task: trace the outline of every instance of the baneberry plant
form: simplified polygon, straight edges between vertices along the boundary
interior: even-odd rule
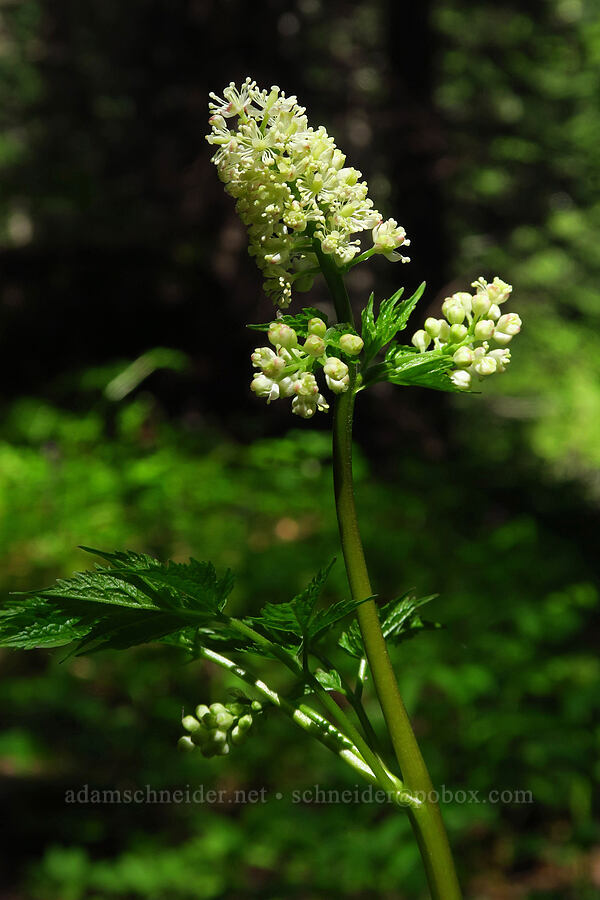
[[[266,603],[257,616],[233,616],[226,605],[235,581],[229,571],[219,576],[209,562],[161,562],[146,555],[128,551],[91,551],[103,561],[93,569],[7,603],[0,617],[0,646],[25,648],[73,645],[75,654],[157,641],[177,646],[192,659],[207,659],[237,676],[244,686],[230,702],[198,705],[193,714],[183,715],[180,748],[206,757],[227,755],[250,735],[256,718],[274,708],[326,747],[365,780],[381,788],[411,819],[433,898],[452,900],[461,895],[447,838],[428,772],[403,704],[387,648],[433,626],[419,617],[421,608],[433,598],[405,594],[381,606],[376,603],[362,547],[354,498],[351,454],[354,405],[357,394],[380,381],[465,393],[494,373],[503,373],[510,361],[508,345],[521,328],[520,316],[501,310],[513,288],[496,276],[490,283],[483,278],[443,301],[441,318],[428,318],[407,345],[398,340],[426,286],[404,299],[402,288],[376,306],[373,293],[363,307],[357,327],[343,278],[349,270],[379,253],[391,261],[410,262],[400,251],[409,245],[405,230],[393,219],[384,220],[368,195],[368,187],[323,127],[311,128],[301,105],[276,87],[266,92],[248,78],[239,88],[230,83],[221,97],[211,94],[209,143],[217,148],[212,159],[248,230],[249,250],[264,275],[264,290],[279,309],[271,322],[249,326],[266,334],[267,343],[252,352],[252,391],[267,402],[290,399],[292,413],[307,419],[333,405],[333,475],[340,539],[351,595],[325,608],[319,601],[331,562],[294,599]],[[336,314],[334,323],[314,307],[284,314],[297,293],[308,291],[318,276],[325,278]],[[394,757],[381,748],[363,704],[363,692],[370,679],[379,700]],[[260,658],[278,661],[291,674],[287,690],[276,690],[261,678]],[[360,244],[364,235],[371,238],[368,248]]]

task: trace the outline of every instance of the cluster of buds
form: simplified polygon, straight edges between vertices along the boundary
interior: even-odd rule
[[[328,389],[337,394],[345,392],[349,385],[349,367],[339,356],[328,354],[327,326],[322,319],[315,317],[308,321],[308,335],[301,346],[296,331],[291,327],[279,321],[271,322],[268,333],[268,339],[275,349],[268,347],[256,348],[251,357],[253,366],[260,370],[253,378],[250,389],[258,396],[266,399],[268,403],[281,397],[292,398],[292,412],[304,418],[310,418],[318,411],[325,411],[330,407],[321,392],[314,371],[322,367]],[[352,332],[338,335],[339,348],[347,357],[356,357],[363,348],[363,340]]]
[[[259,89],[255,82],[248,78],[239,88],[232,82],[223,90],[223,98],[211,93],[208,143],[218,147],[212,159],[227,190],[237,200],[237,210],[249,233],[249,251],[265,276],[264,291],[281,307],[289,306],[293,285],[296,290],[310,290],[314,276],[319,270],[313,239],[319,242],[323,253],[332,254],[338,265],[348,265],[360,250],[360,241],[354,236],[366,231],[372,231],[373,245],[369,253],[380,253],[392,260],[409,261],[398,252],[400,245],[408,246],[405,230],[392,219],[384,221],[368,196],[368,186],[357,169],[345,165],[346,159],[324,127],[312,128],[295,96],[287,97],[276,85],[269,91]]]
[[[476,289],[474,294],[459,292],[445,299],[442,305],[443,319],[429,318],[425,321],[424,328],[413,334],[412,343],[420,352],[426,352],[433,341],[433,348],[451,356],[456,368],[449,374],[455,386],[463,390],[471,389],[473,378],[483,379],[491,374],[504,372],[510,361],[510,351],[507,346],[515,335],[520,332],[522,323],[519,315],[514,313],[502,314],[501,305],[507,301],[512,291],[512,286],[496,277],[489,284],[481,277],[471,285]],[[497,347],[490,349],[490,342]]]
[[[251,703],[241,703],[236,701],[225,705],[217,702],[209,706],[202,704],[196,707],[195,716],[187,715],[182,717],[182,727],[189,733],[179,738],[178,747],[183,751],[191,751],[199,747],[203,757],[223,756],[229,753],[231,745],[238,745],[244,741],[253,723],[253,714],[262,711],[262,704],[256,700]]]

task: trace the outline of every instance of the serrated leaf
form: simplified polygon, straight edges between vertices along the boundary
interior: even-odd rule
[[[166,639],[171,635],[191,628],[206,627],[212,622],[217,622],[233,583],[230,572],[219,580],[212,564],[191,560],[189,564],[173,563],[164,564],[149,556],[128,551],[113,553],[89,550],[111,563],[110,567],[97,566],[94,570],[78,573],[67,579],[60,579],[53,586],[9,602],[0,615],[0,646],[28,648],[59,646],[74,642],[78,653],[111,647],[120,649],[142,643]]]
[[[412,296],[400,302],[404,289],[400,289],[391,297],[381,302],[378,314],[375,319],[373,306],[374,297],[373,293],[362,313],[362,337],[365,344],[363,352],[363,359],[366,365],[386,346],[391,342],[398,332],[406,328],[409,318],[425,289],[425,281],[417,289]]]
[[[342,600],[322,609],[316,609],[316,605],[325,582],[334,560],[314,577],[305,590],[289,602],[265,604],[259,616],[247,621],[254,626],[259,626],[282,646],[299,652],[302,648],[306,653],[312,644],[319,640],[340,620],[354,611],[360,603],[350,599]]]
[[[309,629],[315,606],[333,564],[336,560],[332,560],[327,567],[319,571],[306,588],[291,601],[280,603],[267,603],[262,609],[260,615],[252,620],[255,624],[260,624],[268,630],[281,631],[297,637],[303,640],[309,636]]]
[[[326,691],[334,691],[342,694],[346,693],[342,683],[340,674],[334,669],[328,671],[321,669],[317,669],[314,674],[315,678]]]
[[[338,645],[343,649],[351,656],[357,659],[362,659],[365,653],[360,628],[357,621],[353,621],[347,630],[342,633],[338,641]]]
[[[434,594],[419,598],[407,592],[399,598],[388,603],[381,609],[382,623],[382,631],[386,639],[391,643],[396,644],[413,637],[420,631],[442,628],[440,624],[422,620],[416,613],[418,609],[436,598],[439,594]]]
[[[404,386],[420,386],[450,392],[463,392],[455,386],[449,377],[448,373],[454,366],[452,358],[438,349],[421,353],[415,348],[404,346],[395,345],[388,350],[385,362],[372,367],[366,372],[362,382],[364,387],[374,383],[384,381]]]
[[[329,319],[324,313],[317,309],[313,308],[303,308],[301,312],[295,315],[283,315],[271,320],[267,323],[259,324],[251,324],[247,326],[250,330],[268,332],[270,326],[273,321],[277,321],[285,324],[291,327],[295,330],[299,337],[303,338],[308,335],[308,324],[309,320],[316,317],[320,318],[327,324]]]
[[[379,612],[381,622],[382,632],[386,640],[393,644],[398,644],[415,636],[421,631],[438,629],[444,627],[438,623],[422,620],[416,613],[417,609],[436,598],[437,594],[419,598],[407,592],[399,598],[391,601],[383,606]],[[365,652],[361,633],[357,622],[353,622],[350,626],[340,637],[338,644],[343,649],[351,656],[357,659],[364,658]]]

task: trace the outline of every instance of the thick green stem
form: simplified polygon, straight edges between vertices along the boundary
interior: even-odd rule
[[[428,879],[431,895],[434,900],[459,900],[461,894],[447,837],[438,804],[434,801],[433,786],[400,694],[383,635],[375,602],[371,599],[360,604],[356,611],[374,684],[406,788],[424,800],[423,806],[409,811],[411,822],[421,853]],[[373,596],[360,535],[354,497],[352,463],[352,430],[356,381],[356,371],[351,367],[349,390],[337,397],[334,414],[333,457],[335,498],[341,543],[353,600],[360,601]],[[352,312],[343,280],[333,260],[314,247],[335,304],[339,321],[353,323]]]

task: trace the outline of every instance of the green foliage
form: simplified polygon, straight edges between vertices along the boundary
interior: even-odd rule
[[[419,598],[407,591],[401,598],[390,601],[382,607],[379,612],[383,634],[389,644],[399,644],[414,637],[422,631],[437,629],[442,627],[439,623],[435,623],[424,620],[417,614],[417,609],[439,596],[434,594]],[[360,629],[355,620],[346,631],[342,633],[338,642],[340,647],[353,657],[359,659],[363,658],[365,654]]]
[[[26,648],[60,646],[75,640],[77,654],[100,649],[122,649],[172,636],[183,629],[211,622],[219,617],[233,585],[231,573],[218,580],[213,565],[192,560],[187,564],[169,562],[165,565],[147,555],[129,551],[112,553],[89,550],[112,563],[108,568],[97,567],[92,571],[79,573],[67,579],[60,579],[55,586],[36,592],[34,596],[10,603],[0,617],[0,646]]]
[[[306,652],[333,627],[336,623],[350,614],[364,601],[356,601],[349,599],[338,601],[323,609],[316,609],[316,605],[326,580],[335,560],[319,572],[306,588],[290,602],[280,603],[267,603],[262,609],[260,615],[250,620],[256,625],[260,627],[267,633],[271,633],[276,641],[283,641],[285,646]]]
[[[403,386],[425,387],[448,392],[459,392],[446,373],[454,366],[452,358],[441,351],[434,350],[421,353],[415,348],[393,344],[387,351],[385,361],[368,369],[364,376],[362,387],[367,387],[377,382],[386,381]]]
[[[417,289],[411,297],[400,301],[405,288],[401,288],[389,298],[381,302],[376,319],[374,312],[374,293],[370,295],[368,302],[361,315],[362,319],[362,336],[364,343],[363,358],[366,366],[395,337],[398,332],[405,329],[410,316],[425,290],[425,281]]]

